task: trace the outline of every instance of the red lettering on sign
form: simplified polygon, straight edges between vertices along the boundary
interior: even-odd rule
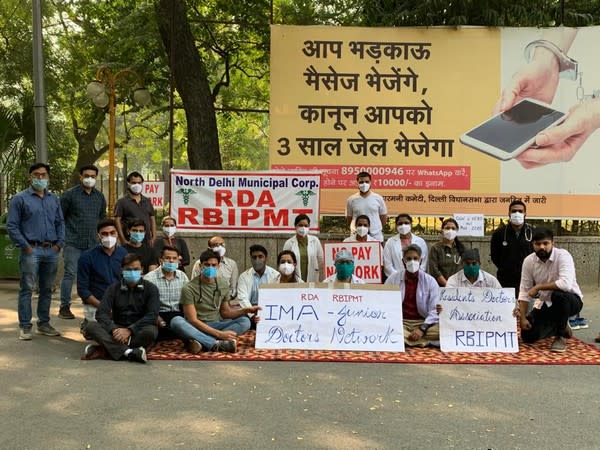
[[[288,210],[282,209],[277,212],[272,209],[265,209],[264,212],[264,225],[267,226],[272,226],[270,225],[276,226],[287,227],[289,223],[288,220]]]
[[[226,190],[216,190],[215,193],[215,198],[216,206],[221,206],[225,205],[226,206],[232,207],[234,206],[232,200],[231,202],[232,194],[233,196],[232,191]]]
[[[198,210],[195,208],[178,208],[178,223],[183,225],[184,224],[200,225],[197,219],[198,214]]]
[[[239,190],[237,194],[237,202],[238,206],[252,206],[254,202],[254,196],[252,191],[246,190]]]
[[[221,210],[214,208],[203,208],[203,224],[208,225],[220,225],[223,223]]]
[[[256,206],[256,207],[269,206],[274,208],[275,207],[275,203],[272,196],[270,191],[266,190],[267,191],[262,191],[257,201]]]
[[[259,211],[255,209],[242,209],[240,210],[241,216],[241,226],[248,226],[249,222],[258,218],[260,215]]]

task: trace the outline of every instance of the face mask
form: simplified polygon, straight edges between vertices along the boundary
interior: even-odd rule
[[[123,279],[126,284],[136,284],[140,279],[142,274],[141,270],[135,269],[126,269],[124,270],[123,271]]]
[[[356,228],[356,234],[361,237],[363,237],[367,235],[369,230],[369,228],[365,226],[359,226],[357,227]]]
[[[253,259],[251,263],[254,270],[258,272],[263,270],[265,266],[265,260],[257,259]]]
[[[465,265],[463,269],[464,273],[467,278],[474,278],[478,277],[480,269],[480,264],[475,264],[477,265]]]
[[[547,260],[549,257],[551,253],[552,252],[548,252],[542,249],[539,250],[535,252],[539,259],[540,258],[542,260]]]
[[[400,235],[405,235],[411,232],[411,225],[409,224],[402,224],[398,226],[397,225],[397,230]]]
[[[176,262],[166,262],[166,261],[162,263],[162,269],[167,272],[174,272],[176,271],[178,267],[178,263]]]
[[[106,236],[101,238],[101,243],[103,247],[109,249],[115,246],[117,241],[117,237],[113,236]]]
[[[457,231],[452,229],[445,229],[441,232],[443,233],[443,237],[448,240],[453,240],[455,239],[457,235]]]
[[[208,267],[204,267],[202,270],[202,275],[207,278],[212,279],[217,277],[217,268],[212,266]]]
[[[225,255],[226,251],[226,248],[223,246],[219,245],[214,247],[211,250],[218,254],[221,258]]]
[[[129,184],[129,188],[132,193],[138,195],[136,194],[140,194],[142,191],[142,184],[134,183],[136,184]]]
[[[409,273],[413,274],[415,273],[419,270],[420,266],[420,262],[416,260],[410,260],[405,262],[406,269]]]
[[[130,240],[136,243],[142,243],[145,237],[145,232],[131,232],[130,235]]]
[[[297,228],[296,226],[296,231],[299,236],[305,237],[308,233],[309,229],[307,228],[309,227],[299,226]]]
[[[39,192],[43,191],[48,187],[49,181],[48,179],[41,179],[35,178],[31,180],[31,185],[34,191]]]
[[[176,227],[174,226],[170,226],[168,227],[163,227],[163,232],[167,237],[171,237],[175,235],[176,231]]]
[[[524,223],[524,219],[525,215],[524,214],[519,212],[515,212],[510,214],[510,220],[511,224],[518,226],[522,225]]]
[[[293,264],[289,263],[281,263],[279,266],[279,272],[282,274],[287,276],[292,274],[295,270],[295,268]]]
[[[87,188],[92,188],[94,187],[96,183],[96,179],[91,177],[87,177],[82,180],[83,186]]]
[[[365,193],[370,190],[370,183],[362,183],[364,184],[359,184],[359,188],[360,192]]]
[[[352,276],[354,269],[354,263],[349,264],[345,263],[343,264],[337,264],[335,265],[336,269],[337,277],[339,280],[343,280],[348,279]]]

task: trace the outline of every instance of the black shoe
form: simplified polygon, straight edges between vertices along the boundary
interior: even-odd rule
[[[94,344],[88,344],[85,348],[83,354],[81,358],[83,360],[106,359],[107,355],[106,350],[102,346]]]
[[[186,349],[189,353],[193,354],[197,354],[201,352],[203,348],[202,345],[196,340],[192,339],[188,341],[186,345]]]
[[[145,351],[144,347],[133,348],[132,351],[127,355],[127,359],[132,362],[146,363],[147,361],[146,351]]]
[[[65,306],[61,306],[59,310],[58,317],[62,319],[75,319],[75,315],[71,312],[70,307],[69,305]]]
[[[236,340],[231,339],[233,340],[217,340],[211,349],[211,351],[216,352],[220,352],[235,353],[237,350],[237,345]]]

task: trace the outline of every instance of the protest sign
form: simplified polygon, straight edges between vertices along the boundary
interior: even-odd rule
[[[487,288],[441,288],[440,293],[440,303],[443,309],[440,315],[440,337],[441,349],[446,352],[518,352],[518,341],[516,321],[512,314],[515,306],[514,288],[497,289]]]
[[[484,214],[461,214],[455,213],[454,218],[459,226],[458,232],[458,236],[484,236]]]
[[[142,193],[145,197],[149,198],[155,210],[156,209],[162,209],[165,205],[164,201],[165,185],[165,181],[160,181],[146,180],[143,184],[143,189]]]
[[[332,288],[326,284],[302,284],[275,284],[261,286],[259,291],[260,319],[257,325],[256,348],[265,349],[353,350],[351,351],[404,351],[401,302],[398,289],[391,286],[372,286],[364,285]]]
[[[282,233],[291,233],[295,232],[294,219],[298,214],[306,214],[310,217],[311,231],[319,231],[320,174],[313,172],[276,171],[252,172],[212,171],[193,171],[171,170],[171,215],[177,219],[178,230],[210,230],[216,232],[236,232],[255,233],[259,232]]]
[[[381,243],[372,241],[370,242],[358,242],[324,243],[325,268],[325,279],[335,273],[335,254],[344,249],[351,251],[355,258],[354,268],[354,275],[362,279],[365,283],[374,284],[381,284],[382,277],[381,270]]]

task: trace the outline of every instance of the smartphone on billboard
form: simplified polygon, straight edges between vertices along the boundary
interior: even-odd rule
[[[535,141],[535,136],[542,131],[560,123],[566,118],[566,113],[553,108],[549,105],[537,100],[527,98],[522,100],[509,109],[488,119],[479,125],[463,134],[460,138],[461,142],[470,147],[488,154],[502,160],[508,160],[514,158],[533,145]]]

